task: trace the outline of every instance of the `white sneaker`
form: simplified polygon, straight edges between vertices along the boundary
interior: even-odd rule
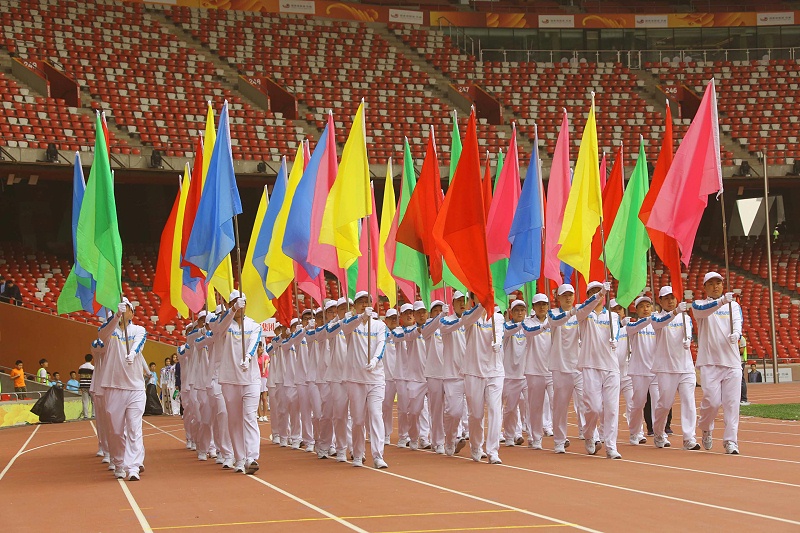
[[[362,458],[360,457],[355,457],[352,462],[352,466],[357,467],[362,467],[363,465]]]
[[[520,446],[524,443],[524,440],[522,436],[520,435],[521,436],[517,436],[514,440],[515,445]]]
[[[388,445],[392,444],[390,442],[391,435],[385,435],[385,440],[384,445]]]
[[[190,450],[192,449],[192,442],[191,440],[187,440],[186,443],[185,449]]]
[[[455,445],[449,445],[449,444],[444,446],[444,451],[445,455],[449,456],[453,456],[455,453]]]
[[[630,444],[635,446],[640,444],[640,439],[638,435],[631,435],[629,438],[629,442]]]
[[[344,451],[340,452],[337,452],[336,457],[336,461],[339,462],[345,462],[347,461],[346,452]]]
[[[743,406],[749,406],[750,404],[750,402],[748,401],[740,401],[740,405]]]
[[[218,456],[217,451],[215,450],[208,452],[208,458],[212,459],[216,459]]]
[[[656,448],[668,448],[671,446],[667,438],[665,437],[656,435],[655,437],[654,435],[654,444]]]
[[[570,440],[567,438],[564,443],[564,447],[567,448],[570,446]]]
[[[374,458],[373,466],[377,469],[386,469],[388,468],[388,464],[382,459],[384,458],[376,457],[378,458]]]
[[[282,437],[280,439],[280,446],[283,447],[287,447],[289,444],[288,438]]]
[[[245,473],[249,475],[252,475],[259,470],[260,466],[256,460],[250,460],[245,463]]]
[[[476,451],[472,451],[471,454],[473,461],[477,462],[481,462],[482,453],[480,449]]]
[[[189,448],[193,451],[196,451],[197,447],[196,449],[196,443],[194,442],[191,443],[191,448]]]
[[[553,436],[553,432],[552,429],[545,429],[544,432],[544,436],[548,437],[552,437]]]
[[[409,448],[412,450],[417,450],[419,449],[419,445],[418,442],[409,442]]]
[[[201,461],[207,461],[208,457],[209,456],[205,453],[198,453],[197,458]]]
[[[334,446],[330,446],[328,450],[328,456],[331,457],[332,457],[337,455],[337,451],[335,447]]]
[[[606,455],[608,459],[620,459],[622,458],[621,454],[618,453],[617,450],[612,450],[607,448]]]
[[[306,446],[305,451],[309,453],[313,453],[315,450],[315,446],[312,444],[308,444],[310,445]]]
[[[564,444],[555,444],[554,451],[557,454],[564,454],[566,453],[565,446]]]
[[[712,433],[709,431],[705,431],[704,429],[702,437],[702,444],[704,449],[707,450],[711,450],[713,446],[713,444]]]
[[[531,449],[537,450],[541,450],[543,449],[542,444],[542,439],[540,438],[538,439],[529,439],[528,446]]]
[[[245,472],[244,461],[237,461],[234,465],[234,472],[237,473],[243,473]]]
[[[108,467],[108,470],[114,471],[116,467],[115,466],[113,463],[110,463]]]
[[[407,447],[410,442],[410,439],[406,437],[400,437],[398,441],[396,446],[399,448],[403,448]]]
[[[591,439],[586,439],[584,441],[586,452],[590,455],[594,455],[598,452],[598,447],[596,443]]]
[[[126,473],[124,470],[120,469],[119,470],[115,469],[114,472],[114,477],[117,479],[125,479],[126,475]]]
[[[301,442],[300,440],[294,440],[291,445],[291,449],[296,450],[300,448]]]
[[[504,441],[504,445],[507,447],[513,447],[516,445],[514,439],[505,439]]]
[[[436,454],[440,454],[441,455],[445,453],[444,445],[437,445],[434,450]]]
[[[423,439],[422,439],[419,444],[419,448],[422,449],[431,449],[431,443]]]
[[[138,481],[140,480],[139,473],[137,472],[130,472],[128,475],[128,476],[127,480],[132,482],[133,481]]]
[[[99,457],[104,457],[105,455],[105,454],[102,450],[98,450],[96,453],[96,456]]]
[[[272,443],[278,445],[280,444],[280,437],[276,435],[273,435],[272,438]]]
[[[328,454],[323,451],[319,450],[321,451],[317,451],[317,458],[320,459],[327,459],[328,455]]]
[[[489,456],[489,464],[502,464],[502,462],[498,455],[494,454],[493,454]]]
[[[222,468],[225,469],[231,469],[234,467],[234,463],[232,458],[225,458],[222,463]]]
[[[102,461],[101,459],[101,463],[105,463],[104,464],[110,463],[110,455],[104,455]]]
[[[455,446],[455,454],[458,454],[466,445],[466,440],[464,439],[459,439]]]
[[[693,439],[688,441],[684,441],[684,442],[683,446],[685,450],[700,450],[700,444],[699,444]]]
[[[215,463],[218,464],[224,464],[224,457],[220,454],[218,454],[215,460]]]
[[[724,446],[726,454],[738,455],[739,453],[738,445],[736,442],[730,441],[725,441]]]

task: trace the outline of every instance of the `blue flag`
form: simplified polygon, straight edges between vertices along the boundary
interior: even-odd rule
[[[513,219],[508,238],[512,245],[509,259],[504,287],[505,292],[509,294],[520,288],[526,283],[536,280],[541,276],[542,254],[543,223],[544,219],[541,177],[539,170],[538,141],[538,135],[536,135],[529,165],[521,192],[517,208]]]
[[[320,163],[326,155],[327,147],[328,126],[326,125],[294,194],[288,217],[282,248],[284,253],[298,263],[306,271],[310,278],[315,279],[319,274],[320,268],[308,262],[308,255],[311,236],[311,226],[312,208],[317,181],[319,173]]]
[[[225,101],[220,117],[216,142],[210,160],[205,184],[203,189],[194,224],[187,244],[185,260],[195,265],[206,273],[206,279],[212,277],[217,268],[235,246],[233,217],[243,212],[236,182],[231,145],[228,110],[228,102]]]
[[[269,248],[277,216],[284,201],[288,182],[288,175],[285,156],[283,157],[280,169],[275,182],[269,202],[255,246],[253,257],[253,264],[259,274],[259,276],[270,299],[277,298],[270,291],[266,289],[266,283],[268,267],[265,261]]]

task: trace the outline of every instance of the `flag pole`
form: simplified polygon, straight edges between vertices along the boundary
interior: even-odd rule
[[[604,281],[608,282],[608,272],[606,260],[606,252],[605,239],[603,225],[603,219],[601,216],[600,221],[600,227],[602,250],[603,259],[604,267]],[[614,326],[613,322],[610,318],[610,310],[609,313],[609,324],[611,337],[610,340],[615,340]],[[610,301],[610,292],[605,294],[605,300],[606,308],[608,308]]]
[[[774,294],[773,289],[772,266],[770,225],[769,212],[769,189],[767,169],[767,152],[763,150],[762,155],[764,182],[764,202],[767,254],[769,275],[770,315],[771,345],[773,353],[772,363],[773,369],[773,382],[778,384],[777,342],[776,340],[775,319]]]
[[[729,258],[727,234],[727,226],[724,196],[724,190],[721,190],[719,195],[722,213],[722,220],[723,238],[724,248],[725,270],[725,289],[727,293],[729,290]],[[729,321],[731,333],[733,333],[733,321],[732,302],[729,302]]]
[[[371,224],[369,220],[369,215],[364,220],[367,226],[367,288],[369,295],[369,300],[370,304],[374,304],[371,291],[372,287],[371,285],[372,281],[371,270],[372,267],[371,262]],[[367,342],[367,365],[371,360],[372,347],[371,330],[371,323],[372,317],[369,315],[367,322],[368,335]]]
[[[237,259],[237,269],[240,297],[243,297],[241,279],[242,281],[241,257],[239,231],[238,220],[238,215],[234,214],[234,220],[235,240]],[[242,358],[242,363],[244,363],[246,357],[244,321],[245,308],[242,308],[242,314],[239,321],[241,334]]]

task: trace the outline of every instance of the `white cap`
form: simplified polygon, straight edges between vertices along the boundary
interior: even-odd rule
[[[127,297],[123,297],[121,303],[126,304],[132,311],[133,309],[133,305],[129,300]]]
[[[217,318],[216,317],[215,313],[208,313],[206,316],[206,322],[210,322]]]
[[[394,316],[397,316],[398,314],[397,310],[395,308],[391,308],[386,311],[385,316],[387,318]]]
[[[717,278],[721,280],[725,280],[724,279],[718,272],[712,271],[710,272],[709,272],[704,276],[703,283],[704,284],[710,280],[713,279]]]
[[[591,290],[595,288],[602,289],[603,285],[604,284],[598,281],[592,281],[587,284],[587,293]]]
[[[214,311],[216,315],[220,315],[223,311],[223,306],[220,304],[216,306],[215,311]]]
[[[351,299],[342,297],[337,300],[337,306],[341,306],[346,305],[349,303],[349,305],[353,305],[353,300]]]
[[[402,305],[400,309],[400,313],[404,313],[407,311],[413,311],[414,309],[414,305],[410,303],[406,303]]]
[[[540,303],[541,302],[545,302],[549,303],[549,299],[548,299],[547,295],[546,295],[542,293],[538,293],[534,295],[532,300],[532,304]]]
[[[198,313],[197,318],[198,320],[207,316],[207,312],[204,310],[202,310]]]
[[[461,291],[455,290],[451,299],[454,300],[466,297],[465,296]]]
[[[238,290],[233,290],[230,294],[228,302],[235,300],[233,299],[241,298],[246,300],[246,296]]]
[[[284,327],[280,322],[276,320],[274,326],[275,330],[276,329],[280,327]]]
[[[652,304],[652,300],[649,296],[644,295],[639,297],[634,301],[634,306],[637,307],[640,303],[645,302],[647,302]]]
[[[501,313],[500,307],[497,304],[496,306],[495,304],[493,313]]]
[[[366,291],[358,291],[355,295],[355,296],[354,300],[357,301],[361,298],[367,298],[369,297],[369,293]]]
[[[561,285],[560,285],[557,290],[557,295],[560,296],[568,292],[575,293],[575,289],[574,288],[571,284],[566,283]]]
[[[290,328],[299,322],[299,319],[297,318],[292,318],[290,322]]]
[[[322,307],[319,307],[314,310],[314,314],[318,314],[324,311]]]
[[[310,308],[306,308],[308,309],[303,310],[301,314],[301,316],[302,316],[308,313],[309,314],[313,314],[315,311]]]
[[[673,290],[671,286],[663,286],[659,291],[659,298],[663,297],[667,295],[673,294]]]
[[[431,311],[434,307],[439,306],[443,306],[444,304],[445,303],[440,300],[435,300],[431,302],[430,307]]]
[[[616,299],[612,298],[609,303],[609,309],[612,309],[618,307],[619,304],[618,303]]]
[[[426,308],[423,301],[415,301],[413,305],[413,309],[414,311],[421,310],[426,310]]]
[[[337,300],[329,300],[325,303],[324,310],[326,311],[331,308],[335,308],[338,304]]]
[[[515,299],[510,305],[510,309],[512,309],[512,310],[516,307],[521,306],[526,307],[526,303],[522,300],[519,299]]]

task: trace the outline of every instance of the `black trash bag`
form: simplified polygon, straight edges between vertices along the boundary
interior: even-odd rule
[[[40,423],[62,423],[66,420],[64,406],[64,393],[62,389],[53,385],[34,405],[31,409],[31,412],[39,417]]]
[[[148,384],[146,388],[146,402],[144,414],[147,415],[163,415],[163,410],[156,385],[152,384]]]

